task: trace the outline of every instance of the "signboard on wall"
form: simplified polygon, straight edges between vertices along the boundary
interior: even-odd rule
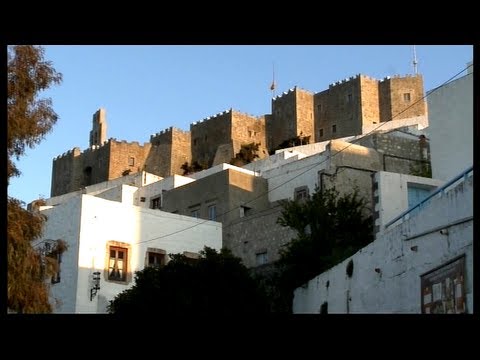
[[[462,255],[422,275],[421,276],[421,295],[422,313],[442,314],[440,313],[451,314],[466,313],[465,284],[465,255]]]

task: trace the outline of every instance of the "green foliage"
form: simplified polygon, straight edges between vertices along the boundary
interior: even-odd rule
[[[7,260],[8,268],[7,279],[7,304],[8,308],[19,313],[48,313],[52,311],[48,299],[48,288],[45,283],[46,279],[50,277],[58,270],[57,255],[63,253],[67,248],[64,241],[57,241],[56,245],[43,260],[42,255],[31,246],[31,242],[41,236],[45,218],[39,214],[22,209],[22,202],[9,197],[7,205],[8,214],[7,241]]]
[[[7,53],[8,58],[7,69],[7,112],[8,116],[7,147],[8,159],[7,178],[21,174],[12,161],[12,156],[18,158],[23,155],[27,146],[32,148],[41,141],[57,121],[57,114],[53,111],[50,98],[39,99],[38,94],[42,91],[48,89],[51,85],[61,83],[62,75],[56,72],[51,63],[44,60],[44,49],[39,46],[32,46],[22,45],[20,46],[8,46]]]
[[[51,99],[47,98],[42,99],[38,98],[39,93],[47,89],[54,84],[59,84],[62,78],[61,74],[56,72],[51,63],[44,59],[44,49],[39,46],[22,45],[20,46],[8,46],[7,52],[7,181],[13,176],[19,176],[20,172],[14,164],[13,158],[17,159],[24,154],[26,147],[32,148],[41,141],[51,129],[57,120],[57,116],[51,106]],[[9,309],[18,313],[47,313],[52,311],[48,299],[48,289],[45,283],[45,278],[52,275],[55,270],[56,260],[51,257],[44,258],[41,254],[32,248],[31,242],[41,236],[43,226],[45,219],[37,213],[31,212],[22,208],[22,202],[10,197],[7,202],[8,223],[7,230],[7,262],[8,266],[7,299],[7,305]],[[57,252],[66,250],[58,248]]]
[[[188,162],[186,162],[180,166],[183,171],[183,175],[187,175],[192,174],[199,171],[203,170],[207,168],[206,166],[202,166],[199,162],[195,161],[190,165]]]
[[[311,136],[305,136],[304,137],[302,133],[301,134],[291,138],[285,140],[281,143],[274,149],[273,149],[268,153],[271,155],[275,154],[275,151],[278,150],[297,146],[306,145],[310,143],[310,140]]]
[[[424,177],[428,178],[432,178],[432,170],[429,162],[425,161],[419,161],[416,165],[410,164],[410,174],[412,175]]]
[[[258,152],[260,143],[253,143],[253,142],[249,144],[245,144],[241,145],[241,147],[240,151],[236,154],[234,158],[231,159],[230,164],[237,166],[242,166],[252,162],[255,159],[259,157],[257,153]]]
[[[161,268],[149,267],[135,273],[135,286],[119,294],[111,301],[108,309],[110,313],[121,314],[203,314],[222,314],[264,313],[268,311],[268,306],[265,294],[250,275],[240,259],[232,255],[229,250],[223,249],[219,252],[206,246],[198,260],[193,261],[181,254],[170,254],[171,259],[166,266]]]
[[[294,289],[304,284],[309,280],[350,256],[373,240],[373,221],[371,216],[365,217],[366,201],[358,196],[357,188],[352,193],[341,195],[333,188],[322,192],[317,189],[311,198],[303,202],[284,201],[282,213],[278,220],[278,224],[294,229],[298,235],[280,252],[281,257],[277,264],[276,284],[280,294],[278,298],[283,302],[278,307],[285,310],[290,307]]]

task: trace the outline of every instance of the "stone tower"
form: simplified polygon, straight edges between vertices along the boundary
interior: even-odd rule
[[[380,117],[381,122],[425,115],[427,114],[426,101],[421,99],[424,97],[423,78],[420,74],[415,75],[409,75],[405,77],[395,76],[391,78],[387,77],[379,82],[379,95]]]
[[[283,142],[298,136],[310,137],[310,144],[314,139],[313,101],[314,95],[306,90],[295,87],[272,99],[272,112],[271,117],[266,117],[267,146],[270,151],[276,148]]]
[[[90,137],[89,146],[91,147],[94,145],[102,145],[107,139],[107,130],[106,113],[105,109],[100,108],[93,116],[93,120],[92,129],[90,132]]]

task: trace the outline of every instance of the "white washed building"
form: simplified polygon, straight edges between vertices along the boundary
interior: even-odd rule
[[[40,247],[52,240],[63,239],[67,244],[69,249],[62,254],[60,266],[59,282],[51,285],[51,296],[54,307],[53,311],[57,313],[105,313],[110,300],[120,293],[134,284],[134,273],[150,265],[155,265],[168,262],[168,253],[182,253],[194,257],[206,246],[219,250],[222,244],[222,223],[168,213],[155,209],[148,209],[132,205],[132,199],[138,188],[132,185],[120,184],[94,196],[89,194],[76,193],[62,195],[62,201],[57,198],[47,199],[47,205],[39,208],[40,212],[48,217],[42,238],[33,246]],[[95,290],[94,277],[99,278],[99,289]],[[101,198],[102,194],[106,197],[117,198],[117,202]]]
[[[349,258],[314,278],[294,291],[293,309],[294,313],[349,313],[473,313],[473,170],[460,174],[457,181],[446,184],[420,205],[420,211],[413,215],[411,210],[403,213],[381,236]],[[406,193],[408,189],[404,188],[396,191]],[[346,271],[351,266],[351,277]]]

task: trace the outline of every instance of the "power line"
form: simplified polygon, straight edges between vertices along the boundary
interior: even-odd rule
[[[469,66],[466,67],[451,77],[436,88],[432,90],[403,110],[399,112],[386,121],[381,123],[381,124],[359,138],[355,139],[349,144],[326,159],[318,163],[310,165],[308,169],[278,185],[270,189],[266,192],[242,204],[244,205],[248,204],[264,196],[304,174],[344,151],[354,144],[360,139],[377,131],[381,127],[425,99],[443,86],[454,80],[455,78],[468,69]],[[138,244],[156,240],[177,234],[203,224],[212,220],[205,220],[196,224],[183,229],[178,230],[168,234],[162,235],[148,240],[144,240],[131,244]],[[223,216],[237,209],[240,209],[240,205],[231,209],[219,215],[219,217]],[[227,228],[232,225],[221,226],[223,228]]]

